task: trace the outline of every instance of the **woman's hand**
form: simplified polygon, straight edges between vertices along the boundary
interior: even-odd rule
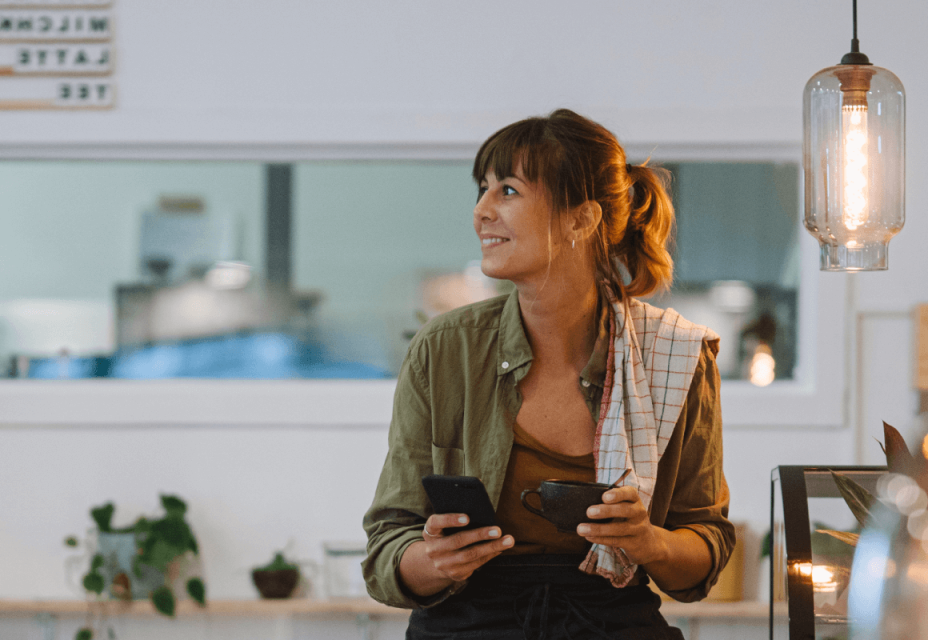
[[[591,542],[622,549],[632,563],[643,566],[649,575],[660,588],[666,591],[689,589],[699,584],[705,579],[712,567],[712,557],[708,545],[700,535],[689,529],[683,528],[671,531],[651,524],[648,513],[641,501],[636,489],[632,487],[622,487],[608,490],[604,495],[602,504],[591,506],[587,512],[588,517],[605,522],[578,525],[577,533]]]
[[[514,544],[513,536],[502,536],[499,527],[487,527],[444,534],[446,529],[459,527],[467,523],[467,516],[463,514],[434,514],[427,519],[423,533],[423,541],[414,543],[407,548],[400,561],[400,575],[405,586],[419,596],[433,595],[453,584],[468,579],[475,570]]]
[[[635,487],[622,487],[611,489],[604,494],[602,504],[591,506],[587,511],[588,518],[607,521],[600,523],[578,525],[577,533],[593,543],[622,549],[630,561],[635,564],[645,565],[665,560],[669,554],[666,537],[667,531],[651,524],[647,510],[642,503]]]
[[[423,533],[425,545],[425,553],[438,573],[455,582],[461,582],[470,577],[474,571],[513,544],[512,536],[499,537],[501,533],[499,527],[487,527],[457,532],[445,536],[444,529],[459,527],[467,523],[468,519],[465,514],[434,514],[427,520]]]

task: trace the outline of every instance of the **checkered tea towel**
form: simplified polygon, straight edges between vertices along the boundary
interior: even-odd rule
[[[711,329],[689,322],[672,309],[664,310],[627,297],[625,303],[613,302],[615,314],[610,320],[610,345],[604,390],[594,444],[597,483],[613,484],[627,467],[633,469],[620,486],[636,486],[643,505],[649,510],[656,479],[658,464],[674,429],[690,387],[704,340],[717,353],[719,337]],[[632,578],[636,569],[622,550],[595,543],[579,568],[585,573],[602,575],[615,587],[624,587]]]

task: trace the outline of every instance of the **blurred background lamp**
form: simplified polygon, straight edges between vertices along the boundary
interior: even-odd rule
[[[241,289],[247,286],[251,280],[251,267],[247,263],[236,261],[219,261],[208,270],[205,276],[206,284],[215,289],[223,290],[236,289]]]
[[[850,53],[845,54],[838,65],[822,69],[807,82],[803,98],[803,170],[805,198],[804,225],[821,245],[821,270],[856,272],[888,269],[888,242],[904,226],[905,152],[905,94],[901,81],[888,70],[872,65],[867,56],[860,52],[857,36],[857,5],[853,0],[853,34]]]

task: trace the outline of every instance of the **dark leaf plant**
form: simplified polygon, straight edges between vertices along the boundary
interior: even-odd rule
[[[197,555],[199,550],[195,536],[185,518],[187,504],[177,496],[161,495],[161,503],[165,513],[161,518],[153,519],[142,517],[129,527],[114,529],[111,523],[115,508],[111,502],[91,509],[91,515],[100,533],[134,533],[137,549],[133,561],[132,574],[141,579],[143,567],[150,567],[165,576],[165,584],[151,591],[149,598],[159,613],[171,617],[175,615],[176,599],[168,579],[169,565],[189,552]],[[95,553],[91,560],[88,572],[83,577],[82,583],[85,590],[98,601],[102,600],[105,583],[101,570],[106,562],[102,554]],[[200,577],[193,577],[186,581],[186,590],[189,596],[201,606],[205,606],[206,600],[205,584]],[[127,600],[132,598],[128,576],[117,574],[113,579],[112,594]],[[90,640],[95,636],[90,623],[78,630],[75,640]],[[73,535],[64,540],[66,545],[74,547],[79,543]],[[111,627],[108,635],[113,639],[114,633]]]
[[[920,463],[911,453],[900,433],[893,427],[884,421],[884,443],[879,443],[886,458],[888,471],[910,477],[921,484],[922,476]],[[862,529],[867,525],[871,518],[879,517],[872,512],[877,499],[867,489],[843,474],[831,471],[834,480],[843,498]],[[818,529],[817,532],[829,535],[851,546],[856,546],[860,533]]]

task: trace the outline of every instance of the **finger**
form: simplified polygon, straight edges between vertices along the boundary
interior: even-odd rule
[[[610,505],[595,505],[588,508],[586,513],[587,517],[594,519],[626,518],[630,515],[631,511],[629,503],[621,503]]]
[[[497,539],[500,537],[501,533],[499,527],[483,527],[483,528],[461,531],[447,536],[449,548],[463,548],[483,541]]]
[[[634,549],[633,537],[625,536],[594,536],[585,538],[591,543],[622,549],[628,553],[628,549]]]
[[[631,502],[635,502],[640,500],[637,489],[635,487],[627,486],[607,490],[603,495],[603,502],[606,503]]]
[[[452,579],[459,581],[467,579],[475,570],[514,544],[513,536],[505,536],[501,539],[483,542],[461,549],[452,554],[441,557],[436,560],[436,567]]]
[[[637,520],[647,516],[647,512],[643,508],[640,503],[622,502],[615,504],[606,504],[594,505],[588,508],[586,514],[589,518],[598,519],[616,518],[624,520]]]
[[[514,545],[514,539],[510,536],[504,536],[502,539],[483,542],[476,544],[461,550],[457,560],[461,566],[468,567],[471,571],[481,566],[507,549]]]
[[[467,524],[469,520],[466,514],[434,514],[428,518],[426,524],[429,532],[437,536],[443,535],[443,529],[459,527]]]
[[[639,527],[634,523],[617,521],[599,524],[593,523],[583,523],[577,527],[577,534],[588,539],[595,536],[604,537],[633,537],[639,532]]]

